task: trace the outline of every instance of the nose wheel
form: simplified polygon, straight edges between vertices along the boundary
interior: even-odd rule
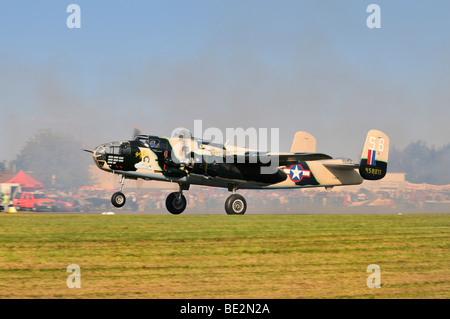
[[[120,187],[118,192],[117,192],[112,195],[111,200],[112,205],[118,208],[122,207],[125,205],[126,199],[125,195],[122,192],[124,184],[125,177],[123,174],[120,181]]]
[[[126,201],[126,199],[125,195],[121,192],[117,192],[113,194],[111,198],[111,202],[113,205],[114,206],[118,208],[123,207]]]

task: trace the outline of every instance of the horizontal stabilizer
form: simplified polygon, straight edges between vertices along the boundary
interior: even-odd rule
[[[355,163],[349,164],[344,164],[346,163],[340,164],[329,164],[325,163],[324,166],[330,168],[342,170],[351,170],[358,169],[360,165],[358,164],[353,164]]]
[[[297,163],[301,161],[310,161],[325,160],[332,159],[332,157],[326,154],[318,153],[295,153],[293,154],[278,154],[280,165],[286,165],[293,164]]]

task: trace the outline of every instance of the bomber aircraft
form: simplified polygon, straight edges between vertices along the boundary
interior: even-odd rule
[[[125,204],[126,200],[123,190],[125,179],[134,179],[153,180],[178,183],[179,191],[170,193],[166,199],[166,209],[173,214],[180,214],[186,209],[187,202],[183,192],[189,190],[191,184],[227,188],[232,194],[225,200],[225,212],[231,215],[241,215],[246,212],[247,204],[243,196],[235,192],[240,189],[290,189],[310,187],[323,187],[327,189],[337,186],[362,184],[363,180],[380,180],[386,175],[389,147],[389,136],[378,130],[370,130],[367,135],[359,164],[350,160],[334,159],[328,155],[316,152],[316,140],[311,134],[300,131],[296,133],[289,153],[274,153],[253,151],[194,138],[188,133],[181,131],[168,137],[138,134],[132,140],[108,143],[98,146],[94,151],[84,150],[92,153],[94,161],[100,170],[121,175],[119,190],[112,195],[111,201],[114,206],[120,208]],[[269,166],[276,162],[276,167],[270,171]]]

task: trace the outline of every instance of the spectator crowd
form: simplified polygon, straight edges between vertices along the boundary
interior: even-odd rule
[[[237,190],[240,194],[244,196],[251,211],[263,213],[308,213],[321,212],[326,213],[341,212],[359,212],[370,211],[375,212],[380,209],[393,211],[398,209],[422,211],[427,210],[446,209],[450,208],[450,191],[406,189],[393,189],[372,191],[362,188],[356,191],[347,191],[343,188],[338,190],[325,190],[321,188],[311,188],[313,189],[283,190]],[[189,191],[183,191],[188,203],[187,209],[193,213],[224,213],[224,203],[230,193],[224,189],[208,187],[193,187]],[[167,189],[130,189],[125,190],[127,198],[126,205],[121,210],[141,213],[166,212],[165,203],[167,195],[175,190]],[[71,194],[53,193],[48,196],[70,198],[74,204],[74,210],[80,212],[118,210],[111,205],[110,198],[115,190],[98,188],[80,189],[77,193]]]

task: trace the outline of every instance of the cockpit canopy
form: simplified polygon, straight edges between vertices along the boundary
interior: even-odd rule
[[[124,141],[122,142],[114,142],[108,143],[98,146],[95,152],[95,155],[113,154],[118,155],[127,155],[131,154],[131,147],[129,142],[128,141]]]
[[[135,137],[134,141],[136,141],[140,143],[146,147],[160,149],[160,148],[165,149],[169,148],[168,147],[168,143],[166,139],[162,139],[158,137],[154,136],[143,135],[139,135]]]

